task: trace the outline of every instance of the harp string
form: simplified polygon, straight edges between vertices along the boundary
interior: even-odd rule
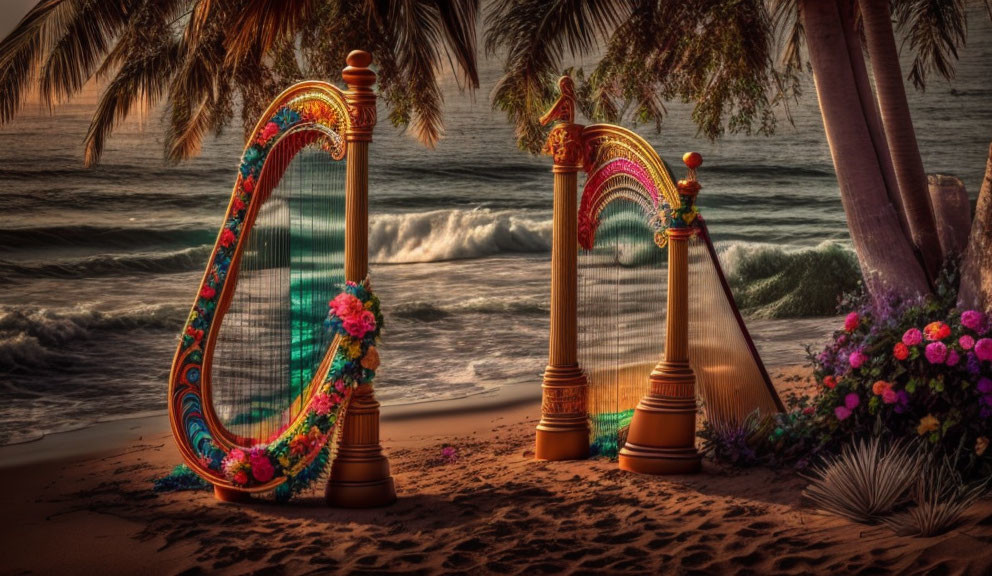
[[[254,225],[247,236],[232,300],[218,334],[211,371],[214,409],[227,432],[255,443],[267,443],[287,427],[301,411],[310,391],[310,383],[331,342],[324,325],[328,302],[343,288],[344,240],[344,196],[345,162],[332,160],[318,139],[296,152],[292,146],[277,146],[266,160],[267,166],[286,168],[260,207]]]
[[[589,385],[589,405],[592,454],[614,456],[618,450],[617,441],[619,430],[628,424],[638,401],[647,389],[648,376],[661,356],[665,326],[667,253],[654,244],[654,232],[649,223],[652,216],[639,203],[620,196],[608,203],[602,210],[593,248],[589,250],[580,250],[578,271],[579,293],[579,361],[586,374]]]

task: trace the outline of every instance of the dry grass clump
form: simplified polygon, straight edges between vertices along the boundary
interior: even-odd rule
[[[861,523],[874,524],[890,513],[905,500],[905,496],[920,474],[924,459],[914,443],[899,441],[888,444],[876,436],[867,441],[862,440],[845,446],[839,455],[827,458],[822,464],[813,467],[809,479],[811,483],[804,492],[805,496],[821,509]]]
[[[925,466],[911,490],[911,498],[914,504],[906,513],[884,520],[897,534],[928,537],[943,533],[957,526],[967,509],[986,493],[988,481],[966,484],[953,464],[946,457],[936,462],[932,461]]]

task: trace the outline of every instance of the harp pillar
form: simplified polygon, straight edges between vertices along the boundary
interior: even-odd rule
[[[397,500],[388,460],[383,453],[379,437],[379,405],[370,384],[364,384],[355,390],[346,410],[346,418],[341,435],[338,452],[332,464],[331,477],[326,489],[326,500],[329,505],[339,507],[362,508],[387,505]],[[355,50],[349,54],[342,75],[349,88],[345,95],[349,106],[349,127],[345,136],[347,148],[345,275],[347,281],[363,282],[368,274],[368,149],[376,119],[376,98],[372,88],[376,80],[375,73],[368,68],[373,57],[367,52]]]
[[[581,135],[583,127],[574,123],[574,92],[571,78],[563,77],[558,81],[562,96],[541,120],[542,124],[559,120],[549,135],[544,152],[553,155],[554,191],[551,294],[551,314],[549,357],[542,384],[542,416],[536,432],[535,458],[547,460],[587,459],[589,452],[589,429],[587,411],[588,382],[577,361],[577,173],[581,168],[582,148]]]
[[[630,426],[626,443],[619,453],[619,465],[622,470],[652,475],[693,473],[700,470],[701,458],[695,446],[696,404],[695,376],[689,363],[688,344],[688,242],[696,232],[693,223],[695,219],[694,202],[700,188],[695,176],[695,170],[703,162],[699,153],[689,153],[682,157],[689,169],[687,178],[677,183],[681,206],[674,210],[666,226],[668,250],[668,290],[666,338],[664,356],[649,377],[649,391],[641,400],[636,408]]]

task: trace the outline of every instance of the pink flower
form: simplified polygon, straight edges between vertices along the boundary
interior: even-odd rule
[[[959,338],[958,343],[960,347],[964,350],[971,350],[975,343],[974,339],[968,335],[964,335]]]
[[[255,480],[261,483],[265,483],[272,479],[275,471],[268,457],[263,452],[253,453],[251,459],[251,473]]]
[[[960,360],[960,355],[954,350],[949,348],[947,355],[945,363],[948,366],[954,366],[958,364]]]
[[[844,402],[847,409],[852,411],[859,406],[860,402],[860,397],[855,393],[850,393],[845,396]]]
[[[898,394],[890,387],[884,391],[882,395],[882,399],[885,404],[895,404],[898,400]]]
[[[202,287],[200,292],[200,296],[208,300],[212,299],[216,294],[215,289],[207,285]]]
[[[347,387],[344,381],[340,379],[334,383],[334,387],[337,392],[343,394]]]
[[[333,313],[344,321],[353,316],[360,314],[364,309],[360,300],[356,297],[347,293],[340,293],[329,304]]]
[[[331,397],[326,393],[322,392],[315,395],[313,401],[313,408],[316,413],[321,416],[324,416],[330,413],[333,407]]]
[[[859,326],[860,318],[857,312],[851,312],[846,316],[844,324],[844,330],[848,332],[852,332]]]
[[[848,418],[852,413],[852,411],[844,406],[837,406],[834,411],[835,415],[838,420],[842,421]]]
[[[375,318],[371,311],[363,310],[359,313],[344,317],[342,325],[348,334],[355,338],[360,339],[364,337],[367,333],[375,329]]]
[[[992,361],[992,339],[986,338],[980,338],[975,344],[974,351],[979,360],[984,361]]]
[[[909,349],[907,345],[902,342],[895,343],[893,350],[893,355],[896,359],[901,360],[906,360],[909,355]]]
[[[912,346],[917,345],[921,343],[923,337],[921,331],[915,328],[911,328],[905,332],[902,338],[903,343],[908,346]]]
[[[928,361],[932,364],[940,364],[944,363],[947,357],[947,346],[941,342],[932,342],[926,346],[925,355]]]
[[[850,354],[848,359],[849,363],[852,368],[857,369],[861,367],[868,359],[866,355],[860,350],[856,350]]]
[[[979,311],[973,310],[969,310],[962,313],[961,318],[961,324],[967,328],[981,334],[987,328],[985,315]]]
[[[951,335],[951,328],[946,324],[939,321],[935,321],[926,326],[923,331],[927,339],[931,341],[939,341]]]

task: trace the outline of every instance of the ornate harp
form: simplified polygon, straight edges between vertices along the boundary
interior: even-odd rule
[[[667,451],[693,446],[693,430],[686,434],[682,424],[691,419],[694,430],[696,393],[703,399],[706,417],[719,424],[733,424],[754,410],[772,412],[783,409],[726,283],[704,221],[695,210],[695,169],[702,159],[687,155],[690,178],[677,184],[667,166],[648,143],[630,130],[610,125],[579,126],[573,123],[572,82],[565,76],[559,82],[562,96],[543,121],[560,120],[549,137],[547,149],[555,158],[555,248],[559,248],[558,235],[578,237],[578,258],[573,244],[552,255],[552,354],[545,377],[542,422],[538,429],[538,457],[556,459],[584,457],[574,438],[589,429],[588,453],[615,456],[622,444],[621,431],[629,425],[632,437],[659,436]],[[575,212],[576,179],[561,182],[571,189],[559,192],[559,174],[581,170],[587,175],[579,206]],[[582,375],[556,381],[552,376],[565,370]],[[575,351],[555,354],[556,342]],[[553,272],[564,278],[556,284]],[[635,419],[638,411],[650,416]],[[555,450],[566,443],[570,450]]]
[[[252,493],[275,491],[276,498],[285,499],[321,478],[335,459],[340,435],[341,454],[362,452],[365,469],[378,468],[377,484],[388,489],[379,502],[359,502],[352,505],[385,503],[393,493],[387,464],[378,449],[378,412],[369,385],[379,358],[373,344],[382,319],[367,279],[367,148],[375,118],[369,54],[358,51],[351,53],[343,75],[352,89],[347,92],[324,82],[303,82],[284,91],[266,110],[248,140],[224,221],[181,338],[170,375],[169,410],[173,433],[186,464],[214,485],[217,498],[236,501]],[[357,446],[351,420],[345,425],[345,409],[358,403],[365,446]],[[354,486],[370,480],[352,472],[349,479]],[[328,500],[337,503],[332,484],[328,486]],[[343,330],[342,316],[357,318]]]

